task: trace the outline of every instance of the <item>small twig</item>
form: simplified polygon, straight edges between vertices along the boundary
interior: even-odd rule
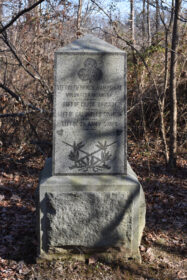
[[[24,112],[14,113],[0,114],[0,118],[15,117],[24,117],[28,114],[36,113],[36,111],[32,111],[28,112]]]

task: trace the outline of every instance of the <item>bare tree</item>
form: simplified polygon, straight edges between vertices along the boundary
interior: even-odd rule
[[[142,35],[143,47],[145,45],[145,41],[144,43],[145,37],[145,0],[143,0],[143,4],[142,15]]]
[[[82,0],[79,0],[78,8],[77,17],[77,30],[76,35],[77,33],[77,38],[79,38],[80,37],[82,33],[81,32],[81,22],[82,8]]]
[[[169,22],[167,24],[166,21],[164,11],[162,5],[163,4],[161,0],[161,7],[162,11],[160,14],[160,18],[164,28],[164,47],[165,51],[164,56],[164,78],[163,89],[160,96],[159,106],[160,114],[160,118],[161,132],[163,141],[164,149],[165,152],[164,152],[166,164],[168,164],[169,160],[169,153],[168,144],[166,138],[166,129],[164,113],[165,113],[165,104],[166,94],[168,87],[169,67],[168,54],[169,56],[169,35],[173,20],[173,10],[174,12],[173,6],[174,0],[172,0],[172,5]]]
[[[160,12],[159,11],[160,7],[159,9],[159,0],[156,0],[156,8],[155,19],[156,33],[156,42],[158,42],[158,38],[159,24],[159,17],[160,19],[159,14]]]
[[[0,29],[0,33],[2,33],[8,28],[13,25],[14,22],[19,18],[26,13],[30,11],[40,4],[40,3],[44,2],[44,0],[40,0],[36,2],[30,6],[26,8],[25,8],[17,13],[13,18],[12,16],[12,19],[7,23],[5,25],[1,24],[3,26]]]
[[[151,37],[150,22],[150,9],[149,0],[147,0],[147,30],[148,42],[148,46],[152,45],[151,44]]]
[[[132,45],[136,44],[135,43],[135,35],[134,20],[134,0],[130,0],[130,25],[131,35]]]
[[[174,19],[172,35],[171,57],[170,74],[170,100],[171,104],[170,119],[170,137],[169,158],[169,167],[171,168],[175,168],[176,166],[177,154],[177,94],[176,96],[177,78],[176,74],[177,72],[177,51],[179,38],[178,29],[178,24],[181,6],[182,0],[175,0],[174,13]]]
[[[0,3],[0,21],[2,21],[3,13],[3,0],[1,0]]]

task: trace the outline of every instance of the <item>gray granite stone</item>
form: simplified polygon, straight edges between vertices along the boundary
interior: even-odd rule
[[[124,209],[127,202],[127,193],[107,192],[70,192],[61,194],[46,193],[47,207],[48,211],[47,220],[49,230],[47,234],[48,240],[48,246],[54,247],[67,246],[82,246],[91,248],[92,247],[105,247],[113,246],[117,243],[124,242],[131,242],[131,235],[130,235],[132,223],[131,219],[132,217],[132,210],[130,206],[125,212]]]
[[[40,180],[39,202],[41,206],[38,217],[40,246],[38,254],[42,257],[50,258],[50,252],[56,253],[55,256],[62,256],[67,255],[69,248],[76,248],[81,252],[87,254],[91,250],[106,252],[108,248],[116,248],[123,252],[121,258],[126,259],[131,258],[140,260],[139,247],[143,230],[145,223],[145,200],[142,188],[128,163],[126,176],[97,175],[89,176],[52,176],[51,158],[47,161]],[[61,254],[57,251],[61,249]]]
[[[126,60],[126,54],[117,48],[101,40],[90,35],[88,35],[59,50],[55,53],[55,88],[54,111],[54,127],[53,150],[53,175],[74,174],[126,174],[126,166],[127,162],[126,155]]]
[[[38,237],[39,241],[38,254],[41,259],[68,258],[73,256],[86,258],[95,253],[105,259],[127,259],[131,258],[140,260],[139,246],[145,222],[145,200],[142,188],[136,176],[127,161],[126,148],[127,137],[126,132],[126,56],[124,52],[97,38],[88,35],[59,50],[55,54],[55,92],[54,99],[53,160],[48,159],[42,172],[37,192],[38,226]]]

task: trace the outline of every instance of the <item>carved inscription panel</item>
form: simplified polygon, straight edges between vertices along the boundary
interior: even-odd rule
[[[126,167],[126,117],[125,113],[126,107],[126,91],[124,67],[125,59],[124,55],[114,54],[100,55],[73,54],[75,55],[65,54],[57,54],[56,59],[55,91],[54,114],[54,138],[53,161],[53,174],[124,174]]]

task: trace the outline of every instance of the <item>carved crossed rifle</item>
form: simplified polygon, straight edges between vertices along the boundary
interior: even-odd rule
[[[96,150],[90,153],[87,152],[81,149],[84,145],[86,145],[81,142],[77,144],[76,143],[75,141],[73,145],[72,145],[64,141],[61,141],[65,144],[69,146],[74,150],[70,151],[69,158],[70,160],[74,161],[74,165],[69,167],[71,169],[77,168],[80,170],[88,171],[88,169],[92,169],[95,172],[99,171],[103,169],[110,169],[111,167],[105,163],[111,159],[112,155],[107,151],[107,148],[115,144],[117,142],[116,141],[112,143],[109,144],[105,141],[103,145],[99,140],[97,145],[96,145],[99,149]],[[79,152],[80,152],[86,155],[80,158],[79,157]],[[99,157],[94,155],[101,151],[101,157]]]

